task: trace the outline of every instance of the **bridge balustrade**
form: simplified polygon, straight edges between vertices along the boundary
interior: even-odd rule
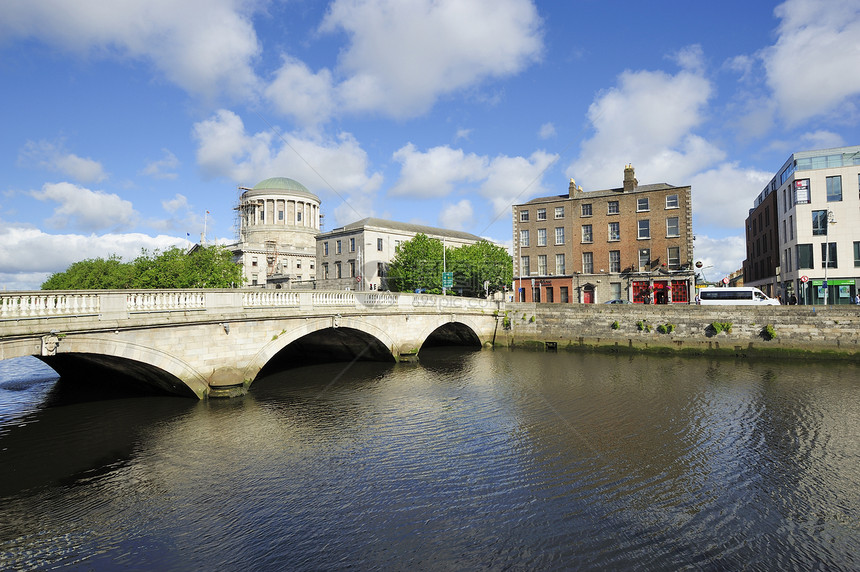
[[[243,292],[242,299],[243,308],[272,307],[298,307],[300,304],[299,293],[287,291],[274,291],[265,290],[259,291]]]
[[[136,292],[127,294],[126,306],[128,313],[168,312],[173,311],[204,310],[206,306],[205,296],[202,292],[194,291],[154,291],[150,292]]]
[[[99,295],[92,293],[19,293],[7,294],[0,295],[0,319],[17,319],[38,318],[56,316],[72,316],[95,315],[99,313]]]

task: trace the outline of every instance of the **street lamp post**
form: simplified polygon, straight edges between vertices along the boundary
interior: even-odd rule
[[[828,305],[828,300],[829,288],[827,280],[827,273],[829,265],[829,228],[830,224],[835,224],[835,220],[834,213],[828,209],[827,211],[825,225],[825,253],[824,276],[823,282],[824,292],[824,305]]]

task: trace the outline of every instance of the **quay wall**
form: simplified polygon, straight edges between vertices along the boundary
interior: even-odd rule
[[[496,345],[534,349],[581,350],[674,353],[697,355],[719,354],[740,356],[813,357],[860,360],[860,306],[714,306],[680,305],[573,305],[507,302],[501,315],[502,325],[495,341]],[[717,332],[711,325],[715,322],[731,324],[731,332]],[[657,328],[662,326],[672,325],[671,332],[661,333]],[[770,338],[766,330],[769,325],[776,337]]]

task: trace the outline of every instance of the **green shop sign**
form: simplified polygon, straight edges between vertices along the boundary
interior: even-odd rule
[[[828,286],[850,286],[855,284],[854,279],[827,279]],[[813,286],[823,286],[823,280],[810,280],[809,283]]]

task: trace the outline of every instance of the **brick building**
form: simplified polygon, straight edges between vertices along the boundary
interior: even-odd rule
[[[743,264],[743,280],[745,285],[757,287],[769,296],[774,297],[781,295],[778,286],[778,271],[780,263],[780,237],[778,223],[777,193],[768,188],[759,195],[745,222],[746,250],[746,257]]]
[[[529,302],[566,303],[599,303],[614,299],[628,300],[634,303],[689,303],[694,285],[691,190],[690,186],[678,187],[663,183],[639,185],[632,166],[624,168],[623,186],[619,188],[585,192],[571,180],[567,195],[537,198],[523,204],[513,206],[514,289],[517,300]]]

